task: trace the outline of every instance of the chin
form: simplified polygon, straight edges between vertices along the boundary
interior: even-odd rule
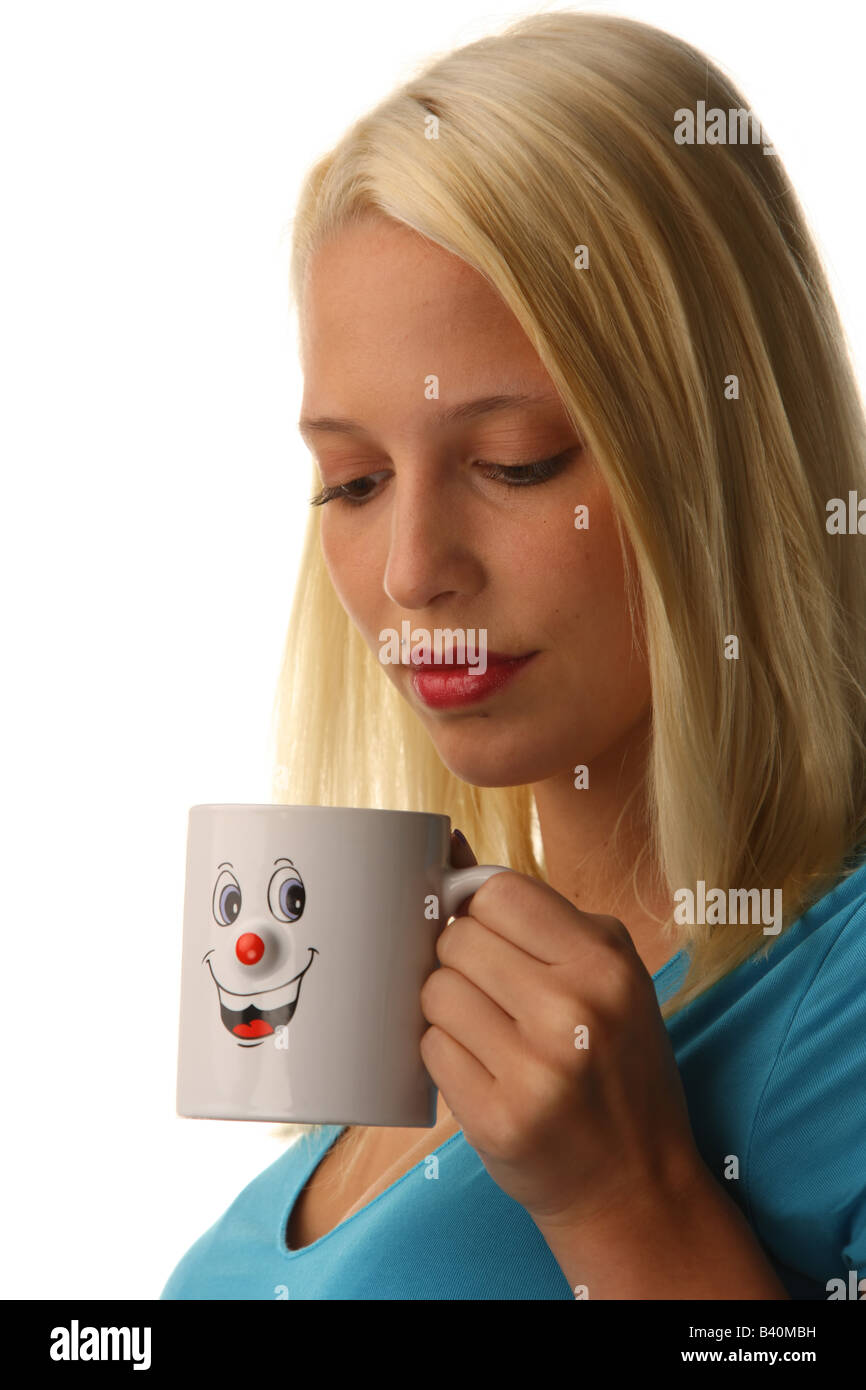
[[[507,737],[488,726],[476,723],[473,727],[450,737],[444,737],[440,728],[438,737],[431,730],[431,736],[441,761],[459,780],[478,787],[500,787],[525,785],[540,781],[562,772],[567,763],[562,754],[562,744],[557,749],[548,745],[534,747],[528,737],[515,736],[514,731]]]

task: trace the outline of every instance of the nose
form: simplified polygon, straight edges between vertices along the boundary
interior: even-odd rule
[[[265,946],[260,936],[252,932],[246,932],[239,937],[236,943],[235,950],[238,960],[245,965],[253,965],[258,963],[264,954]]]
[[[471,529],[465,506],[465,498],[460,496],[456,487],[449,487],[441,469],[433,473],[411,465],[397,470],[391,486],[392,500],[390,540],[383,582],[385,593],[396,606],[409,610],[424,608],[442,594],[476,594],[484,582],[481,566],[466,539]]]

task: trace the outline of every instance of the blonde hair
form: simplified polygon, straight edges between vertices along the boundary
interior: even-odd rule
[[[308,263],[320,244],[370,213],[402,222],[476,268],[504,299],[532,343],[605,479],[636,560],[640,582],[627,570],[632,614],[640,610],[652,685],[652,732],[645,791],[652,828],[646,850],[667,884],[782,889],[783,930],[852,867],[845,856],[866,838],[866,569],[857,542],[827,534],[827,501],[866,491],[865,416],[825,273],[781,161],[758,144],[676,144],[675,114],[703,101],[726,112],[746,105],[730,80],[689,43],[644,23],[605,15],[560,11],[536,14],[440,57],[364,116],[308,172],[294,219],[290,287],[300,307]],[[274,710],[276,800],[444,812],[466,833],[479,859],[546,877],[530,787],[475,788],[445,769],[425,729],[382,671],[334,593],[319,547],[319,507],[310,512]],[[667,1017],[773,941],[754,925],[675,925],[672,912],[663,929],[689,956],[689,972],[662,1012]],[[589,270],[574,270],[575,246],[589,247]],[[739,637],[739,660],[724,659],[726,635]],[[731,376],[739,378],[739,399],[725,398]],[[434,117],[439,138],[425,138]]]

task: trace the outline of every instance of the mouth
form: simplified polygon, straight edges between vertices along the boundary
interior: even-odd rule
[[[451,664],[411,661],[411,684],[418,697],[430,708],[442,709],[459,707],[484,701],[507,685],[539,653],[535,651],[523,656],[510,656],[501,653],[487,652],[485,672],[480,672],[476,666],[467,664]]]
[[[452,670],[457,669],[475,669],[470,663],[455,663],[448,658],[453,655],[453,649],[443,653],[442,661],[436,661],[432,658],[426,659],[419,655],[412,654],[409,661],[402,664],[426,670],[431,668],[440,669],[445,666]],[[506,664],[517,661],[525,660],[536,653],[530,652],[524,656],[502,652],[486,650],[486,665]]]
[[[226,989],[215,977],[208,958],[208,964],[218,992],[221,1018],[224,1025],[234,1037],[246,1043],[259,1041],[275,1032],[278,1027],[287,1026],[296,1011],[302,981],[318,951],[310,946],[310,960],[301,972],[283,985],[256,993],[237,994]]]

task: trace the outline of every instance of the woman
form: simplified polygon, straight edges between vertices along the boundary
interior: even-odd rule
[[[514,867],[484,884],[438,939],[439,966],[424,985],[422,1057],[440,1093],[434,1130],[309,1126],[186,1254],[163,1291],[164,1298],[826,1298],[866,1269],[866,935],[866,576],[857,532],[830,533],[833,500],[866,493],[865,422],[826,278],[779,159],[742,132],[740,94],[703,55],[662,31],[619,18],[561,12],[536,15],[440,59],[358,122],[307,178],[295,221],[292,270],[305,380],[301,431],[315,458],[314,497],[277,701],[278,800],[448,812],[482,860]],[[418,630],[486,633],[488,674],[379,660],[384,636]],[[472,862],[472,849],[454,839],[454,863]]]

